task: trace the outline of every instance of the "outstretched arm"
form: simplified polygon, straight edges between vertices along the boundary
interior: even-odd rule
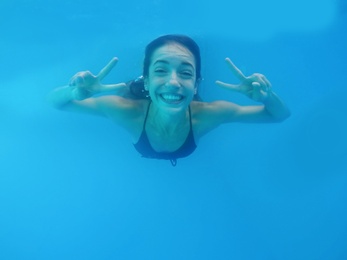
[[[105,97],[93,98],[93,96],[104,92],[113,91],[117,92],[125,88],[126,84],[125,83],[105,85],[101,83],[101,80],[107,76],[108,74],[118,62],[118,58],[113,58],[99,73],[97,76],[88,71],[80,72],[74,75],[70,81],[69,85],[61,87],[55,89],[49,94],[48,99],[49,102],[53,107],[64,110],[90,113],[95,114],[103,114],[105,106],[112,103],[111,98]],[[112,97],[113,99],[117,97]]]
[[[284,120],[290,116],[290,111],[281,99],[272,91],[272,87],[270,82],[264,75],[257,73],[247,77],[237,68],[229,58],[226,58],[226,61],[234,75],[240,80],[240,84],[232,84],[216,81],[219,86],[241,93],[258,102],[263,103],[263,105],[257,106],[241,106],[228,102],[214,102],[215,108],[220,115],[222,122],[229,122],[233,121],[246,122],[279,122]]]

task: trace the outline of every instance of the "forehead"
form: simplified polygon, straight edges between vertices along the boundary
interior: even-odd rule
[[[179,44],[175,43],[172,43],[161,46],[154,51],[152,56],[151,63],[153,64],[156,62],[161,60],[166,61],[179,61],[183,63],[188,63],[195,67],[195,58],[193,54],[185,47]]]

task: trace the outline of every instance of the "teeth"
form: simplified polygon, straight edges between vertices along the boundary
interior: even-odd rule
[[[169,94],[162,94],[161,96],[166,100],[168,100],[177,101],[182,99],[182,96],[181,95]]]

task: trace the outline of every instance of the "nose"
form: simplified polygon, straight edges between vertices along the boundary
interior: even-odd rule
[[[169,76],[167,83],[168,86],[176,87],[180,87],[179,79],[177,74],[176,72],[172,72]]]

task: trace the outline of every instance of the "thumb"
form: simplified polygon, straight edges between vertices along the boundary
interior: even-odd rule
[[[238,85],[226,83],[221,81],[217,80],[215,83],[219,86],[223,88],[224,88],[235,91],[239,91],[239,89]]]
[[[252,99],[256,101],[260,101],[262,100],[261,85],[257,82],[253,82],[252,84],[253,88],[253,92]]]

